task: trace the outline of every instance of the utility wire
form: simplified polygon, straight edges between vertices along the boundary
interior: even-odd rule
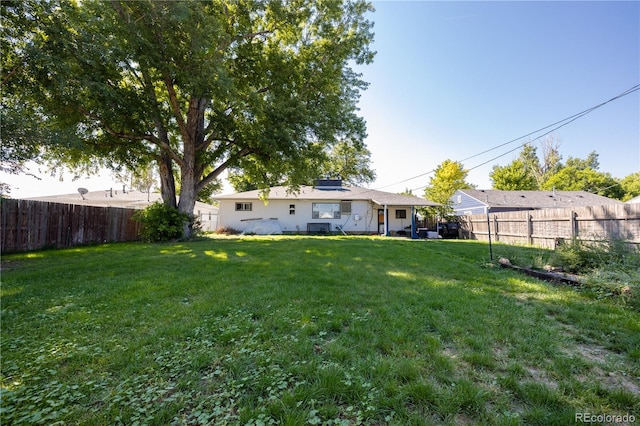
[[[557,126],[545,133],[514,148],[475,166],[467,170],[473,170],[521,148],[526,145],[547,135],[560,128],[565,126],[578,119],[609,103],[640,90],[640,84],[637,84],[618,95],[610,99],[592,107],[539,129],[519,137],[458,161],[461,162],[477,157],[533,135],[541,131]],[[377,188],[381,189],[410,181],[427,175],[435,172],[435,168],[433,170],[390,184]],[[412,191],[421,189],[426,187],[426,185],[412,189]]]

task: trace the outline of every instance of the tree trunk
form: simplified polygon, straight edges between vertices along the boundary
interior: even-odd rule
[[[175,208],[177,207],[176,198],[175,181],[172,168],[172,160],[168,154],[164,153],[158,161],[159,170],[161,186],[161,193],[164,204],[171,207]]]
[[[194,208],[198,193],[196,189],[202,177],[197,171],[198,152],[197,147],[202,145],[204,138],[204,114],[208,101],[206,98],[191,98],[189,106],[186,123],[186,132],[187,138],[183,137],[183,162],[181,165],[181,181],[180,194],[178,206],[178,211],[194,216]],[[191,238],[193,233],[192,227],[193,221],[184,224],[184,238]]]

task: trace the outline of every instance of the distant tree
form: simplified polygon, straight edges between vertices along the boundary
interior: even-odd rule
[[[457,190],[475,188],[475,186],[467,182],[468,171],[464,169],[462,163],[447,159],[439,165],[438,165],[429,181],[429,185],[425,189],[425,198],[442,205],[442,207],[433,207],[427,208],[427,213],[432,214],[437,214],[442,217],[450,215],[452,211],[450,199]]]
[[[589,167],[583,167],[574,164],[563,168],[548,179],[541,189],[550,190],[554,189],[559,190],[578,191],[580,190],[600,195],[614,199],[623,199],[625,192],[620,182],[607,173],[600,172]]]
[[[534,177],[536,184],[536,189],[541,188],[545,181],[562,167],[561,161],[562,157],[559,153],[559,147],[560,143],[554,136],[550,136],[540,143],[542,154],[542,158],[540,159],[537,152],[537,148],[530,144],[525,145],[518,158],[524,165],[529,175]]]
[[[569,157],[563,167],[574,167],[578,169],[582,169],[582,170],[586,169],[599,170],[599,154],[596,153],[596,151],[591,151],[588,155],[586,159],[581,159],[577,158]]]
[[[331,150],[328,155],[327,160],[322,167],[322,175],[332,177],[339,178],[347,184],[356,185],[374,182],[377,174],[371,168],[370,152],[365,145],[358,141],[344,140],[337,143]]]
[[[620,181],[622,187],[625,193],[622,199],[624,201],[626,201],[640,195],[640,172],[636,172],[625,177]]]
[[[492,188],[499,190],[538,190],[538,183],[531,169],[526,167],[525,163],[521,159],[517,159],[506,166],[495,165],[489,175],[492,182]]]
[[[157,185],[158,181],[158,178],[152,166],[150,164],[149,166],[140,168],[132,172],[131,179],[131,187],[138,190],[142,192],[150,192],[154,189],[154,185]]]

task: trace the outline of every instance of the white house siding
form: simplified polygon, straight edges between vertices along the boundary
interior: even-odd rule
[[[308,223],[329,223],[331,232],[340,232],[341,227],[345,233],[362,234],[375,234],[379,233],[378,212],[383,207],[370,201],[351,201],[351,214],[342,214],[340,218],[330,219],[325,218],[317,219],[312,217],[312,206],[314,202],[329,203],[339,203],[343,200],[302,200],[298,199],[282,200],[269,200],[267,206],[262,200],[254,199],[244,199],[240,200],[220,200],[218,222],[218,226],[222,228],[232,228],[242,232],[251,220],[268,219],[277,219],[283,233],[306,233]],[[389,231],[392,233],[404,230],[411,225],[412,208],[408,206],[395,207],[388,206],[387,220]],[[251,203],[251,211],[236,211],[237,202]],[[396,219],[396,210],[406,210],[406,219]],[[290,205],[294,206],[294,214],[290,214]]]

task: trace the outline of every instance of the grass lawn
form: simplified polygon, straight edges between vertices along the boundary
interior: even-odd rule
[[[445,424],[574,424],[576,413],[640,416],[640,311],[620,300],[601,300],[567,286],[555,286],[490,264],[487,244],[467,241],[419,241],[372,237],[216,237],[187,243],[147,244],[120,244],[2,256],[1,423],[10,424],[166,425],[171,424],[400,425]],[[541,250],[494,245],[494,258],[505,252],[536,256]]]

